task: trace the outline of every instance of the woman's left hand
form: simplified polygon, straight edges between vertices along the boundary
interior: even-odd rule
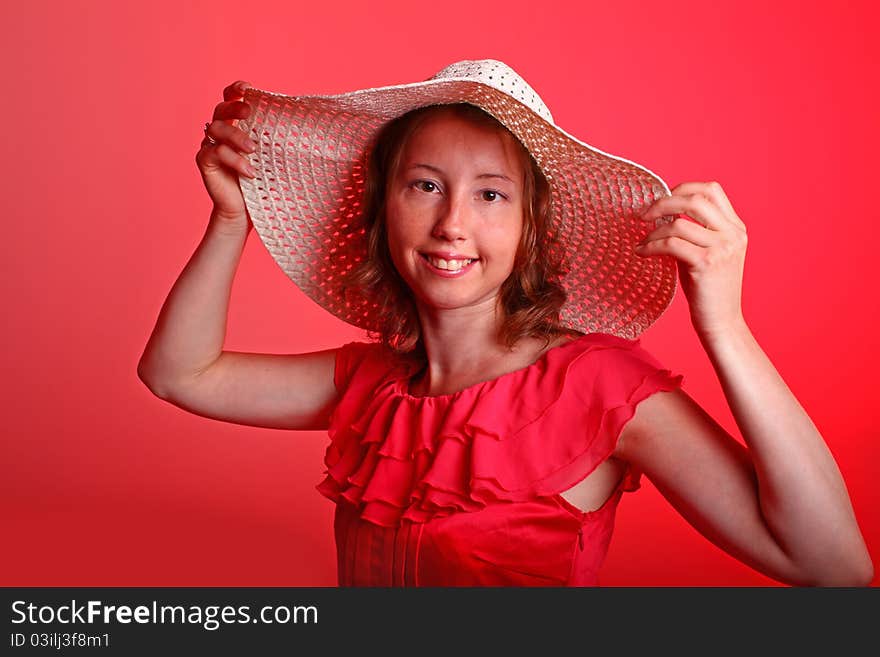
[[[692,322],[700,337],[713,337],[745,326],[741,305],[743,273],[747,241],[745,224],[738,217],[721,186],[716,182],[685,182],[672,189],[671,196],[656,200],[641,216],[647,223],[666,215],[683,215],[649,233],[636,251],[639,256],[672,255],[677,259],[680,282],[688,302]]]

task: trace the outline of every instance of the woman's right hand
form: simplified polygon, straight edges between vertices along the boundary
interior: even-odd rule
[[[212,121],[207,129],[207,134],[215,140],[217,144],[211,144],[207,138],[203,139],[196,160],[206,188],[214,204],[213,218],[225,225],[244,228],[248,227],[249,220],[245,204],[238,180],[239,173],[250,178],[256,177],[245,155],[255,150],[255,143],[232,121],[249,118],[251,110],[249,105],[242,100],[245,89],[251,86],[246,82],[238,81],[225,88],[223,92],[224,101],[215,106]]]

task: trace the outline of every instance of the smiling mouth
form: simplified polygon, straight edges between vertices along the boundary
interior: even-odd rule
[[[419,255],[436,268],[449,271],[458,271],[476,261],[480,259],[477,258],[469,259],[454,259],[446,260],[422,253]]]

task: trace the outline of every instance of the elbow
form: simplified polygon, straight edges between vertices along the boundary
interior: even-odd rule
[[[866,556],[865,560],[861,568],[855,584],[851,586],[866,587],[871,586],[875,575],[873,564],[870,557]]]
[[[152,394],[166,401],[169,397],[170,393],[166,384],[162,382],[160,378],[150,371],[149,367],[145,365],[144,360],[138,364],[137,371],[138,379],[149,389]]]
[[[844,587],[848,588],[857,587],[870,587],[874,578],[874,568],[871,559],[867,557],[859,563],[855,563],[848,567],[840,567],[832,571],[825,573],[818,577],[813,577],[807,586],[826,587]]]

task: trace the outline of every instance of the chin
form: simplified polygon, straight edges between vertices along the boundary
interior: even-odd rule
[[[427,309],[440,310],[452,310],[471,307],[483,306],[490,302],[494,304],[500,291],[489,292],[482,294],[472,292],[468,293],[462,290],[455,293],[447,294],[432,294],[423,292],[416,297],[419,305]]]

